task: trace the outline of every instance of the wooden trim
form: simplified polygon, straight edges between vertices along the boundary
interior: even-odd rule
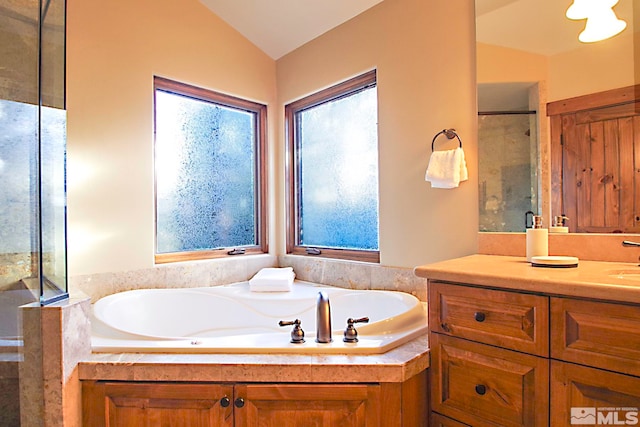
[[[370,71],[346,81],[335,85],[295,101],[285,106],[285,109],[291,109],[294,113],[302,110],[311,108],[328,101],[342,98],[342,97],[351,95],[355,91],[364,89],[375,85],[377,80],[377,70]]]
[[[301,255],[324,258],[329,258],[351,260],[364,262],[379,263],[380,259],[379,251],[350,250],[342,249],[320,248],[321,253],[317,255],[311,255],[307,253],[307,247],[303,246],[292,246],[288,253],[295,255]]]
[[[551,212],[560,214],[565,212],[562,195],[563,193],[563,181],[562,177],[563,169],[563,155],[562,132],[562,120],[561,116],[552,116],[550,119],[550,142],[551,184]]]
[[[245,253],[241,255],[231,255],[227,253],[232,249],[227,248],[216,250],[193,251],[155,254],[155,264],[162,264],[176,262],[180,262],[230,257],[266,253],[258,246],[253,247],[242,247],[245,251]]]
[[[267,106],[259,103],[168,79],[162,77],[154,76],[154,147],[155,145],[155,93],[157,89],[207,102],[211,102],[238,110],[242,110],[255,114],[256,118],[255,128],[256,138],[256,161],[255,168],[256,184],[255,188],[256,208],[256,241],[257,245],[242,247],[247,254],[267,253],[269,249],[268,242],[268,188],[266,168],[268,156],[267,149]],[[227,253],[231,248],[200,251],[190,251],[171,253],[157,254],[157,237],[156,239],[154,257],[156,264],[227,257],[232,256]],[[157,216],[154,216],[154,237],[157,236]],[[156,189],[154,184],[154,209],[157,203]],[[154,183],[156,180],[154,165]]]
[[[299,245],[300,239],[299,233],[300,225],[299,211],[300,199],[300,194],[296,184],[299,178],[299,168],[300,160],[297,148],[297,132],[295,118],[295,114],[328,101],[335,100],[351,95],[357,91],[376,85],[376,69],[303,98],[286,105],[285,110],[285,135],[286,143],[285,166],[285,182],[286,188],[285,192],[286,210],[285,226],[286,232],[286,253],[297,255],[308,255],[306,251],[308,246]],[[380,251],[352,250],[318,247],[322,252],[318,255],[309,255],[326,258],[333,258],[366,262],[380,263]]]
[[[640,100],[640,85],[636,85],[580,96],[553,102],[547,104],[547,115],[551,116],[598,108],[602,107],[635,102]]]

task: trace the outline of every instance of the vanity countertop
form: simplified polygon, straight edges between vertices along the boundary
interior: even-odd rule
[[[426,334],[380,355],[344,355],[250,354],[153,354],[124,353],[120,354],[94,353],[79,363],[79,379],[84,380],[152,381],[270,382],[337,383],[388,382],[402,382],[421,372],[429,367],[429,352]]]
[[[468,256],[416,267],[414,273],[419,277],[450,282],[456,282],[498,288],[547,294],[591,298],[622,302],[640,303],[640,268],[637,264],[580,260],[576,268],[553,268],[533,267],[523,257],[488,255],[471,255]]]

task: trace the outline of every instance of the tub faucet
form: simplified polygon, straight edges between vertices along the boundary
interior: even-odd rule
[[[324,292],[320,291],[318,295],[316,311],[317,309],[316,318],[316,342],[321,343],[328,343],[332,342],[331,317],[330,304],[328,295]]]

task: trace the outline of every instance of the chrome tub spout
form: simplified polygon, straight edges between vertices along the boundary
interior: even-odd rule
[[[319,292],[317,302],[316,329],[316,342],[321,343],[328,343],[332,342],[331,314],[329,298],[325,292]]]

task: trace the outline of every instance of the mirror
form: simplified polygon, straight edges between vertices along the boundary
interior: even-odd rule
[[[477,80],[478,84],[479,138],[479,163],[480,231],[523,232],[525,227],[524,214],[528,209],[542,214],[545,221],[544,226],[549,227],[552,216],[563,212],[552,212],[552,203],[550,123],[546,113],[546,103],[634,85],[636,81],[634,61],[639,55],[635,53],[634,44],[633,0],[620,0],[614,9],[619,18],[627,21],[627,28],[617,36],[597,43],[583,44],[578,41],[578,34],[584,29],[585,20],[571,21],[564,15],[572,0],[476,0]],[[529,146],[529,163],[524,150]],[[496,112],[509,113],[499,117]],[[517,117],[521,122],[513,122]]]

